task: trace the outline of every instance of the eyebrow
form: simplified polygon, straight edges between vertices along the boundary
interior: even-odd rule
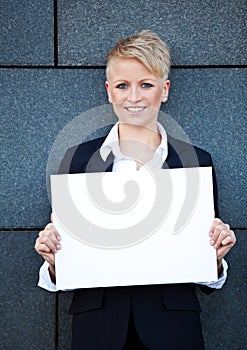
[[[112,82],[114,84],[119,83],[122,82],[120,83],[128,82],[128,80],[124,79],[117,79],[116,81]],[[148,80],[151,81],[157,82],[156,81],[158,80],[150,78],[146,77],[147,78],[142,79],[139,81],[140,83]]]

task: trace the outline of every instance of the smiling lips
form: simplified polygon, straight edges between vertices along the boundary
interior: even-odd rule
[[[129,112],[134,113],[138,113],[144,111],[144,109],[147,107],[141,106],[136,107],[138,106],[128,106],[130,107],[125,107],[125,109]]]

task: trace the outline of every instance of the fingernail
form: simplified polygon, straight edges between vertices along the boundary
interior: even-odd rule
[[[61,245],[59,244],[55,247],[59,250],[61,249]]]

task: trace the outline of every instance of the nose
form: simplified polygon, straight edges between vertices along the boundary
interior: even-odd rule
[[[140,92],[137,87],[132,87],[129,89],[128,100],[130,102],[135,103],[140,101],[141,100],[141,96]]]

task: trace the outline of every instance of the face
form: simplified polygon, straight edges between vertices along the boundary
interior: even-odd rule
[[[134,124],[154,128],[157,124],[157,118],[161,103],[166,101],[169,93],[170,82],[159,77],[150,72],[142,63],[135,59],[129,58],[131,59],[117,59],[110,62],[108,73],[108,81],[106,81],[106,86],[108,94],[109,102],[113,104],[114,110],[120,122]]]

